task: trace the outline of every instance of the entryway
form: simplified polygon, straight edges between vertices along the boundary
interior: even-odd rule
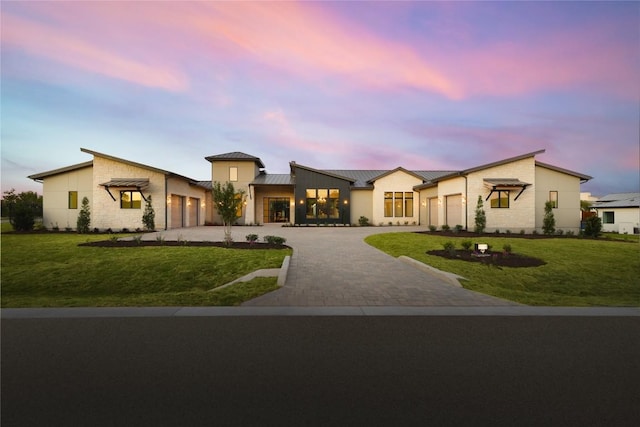
[[[263,223],[290,223],[290,198],[272,197],[265,197],[263,200]]]

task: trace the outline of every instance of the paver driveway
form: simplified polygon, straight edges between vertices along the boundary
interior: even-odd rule
[[[423,227],[285,227],[272,225],[258,227],[234,227],[233,236],[235,241],[243,241],[246,234],[255,233],[261,237],[269,234],[285,237],[293,250],[286,282],[280,289],[247,302],[247,306],[474,306],[502,306],[519,304],[460,288],[445,282],[439,278],[375,249],[364,242],[366,236],[377,233],[417,231],[424,231]],[[188,240],[222,240],[223,232],[221,227],[197,227],[162,232],[168,241],[179,237]]]

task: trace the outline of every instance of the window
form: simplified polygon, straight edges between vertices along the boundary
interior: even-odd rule
[[[497,190],[492,193],[490,202],[491,208],[509,208],[509,190]]]
[[[238,168],[236,167],[230,167],[229,170],[229,180],[230,182],[234,182],[238,181]]]
[[[77,209],[78,207],[78,192],[76,191],[69,191],[68,194],[68,209]]]
[[[384,217],[413,217],[413,192],[384,192]]]
[[[553,209],[554,208],[558,208],[558,191],[550,191],[549,194],[549,200],[552,204]]]
[[[615,222],[615,216],[613,211],[607,211],[603,212],[603,223],[606,224],[614,224]]]
[[[242,217],[242,211],[244,203],[242,202],[240,202],[237,209],[236,214],[237,217]],[[241,194],[237,194],[239,193],[235,194],[235,200],[242,199],[242,198]]]
[[[340,189],[315,188],[313,189],[306,189],[306,217],[309,219],[313,219],[317,218],[324,219],[328,218],[333,219],[340,219],[340,200]]]
[[[120,191],[120,199],[121,209],[141,209],[141,202],[142,198],[140,192],[135,190],[131,191]]]

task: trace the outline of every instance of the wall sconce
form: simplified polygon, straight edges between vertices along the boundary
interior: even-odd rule
[[[462,204],[462,205],[466,205],[466,196],[463,195],[461,200]]]
[[[206,206],[206,204],[203,200],[201,203],[201,208],[205,208]]]
[[[304,204],[304,200],[302,199],[300,199],[299,204],[302,205]]]
[[[169,205],[171,205],[171,196],[167,196],[166,200],[166,204]]]
[[[344,205],[348,205],[348,201],[346,198],[343,202]]]
[[[427,202],[425,198],[421,203],[422,206],[425,207],[427,206]]]
[[[442,198],[438,198],[438,206],[442,206]]]
[[[191,204],[191,199],[190,197],[187,201],[187,206],[189,206],[190,208]]]

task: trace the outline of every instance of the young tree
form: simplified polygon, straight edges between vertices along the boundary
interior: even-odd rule
[[[150,194],[147,199],[144,212],[142,217],[142,221],[146,230],[151,231],[155,231],[155,212],[152,206],[152,198]]]
[[[600,217],[596,216],[591,216],[585,220],[584,235],[596,238],[600,236],[602,229],[602,222]]]
[[[31,191],[18,194],[15,193],[15,188],[9,191],[5,191],[3,199],[3,215],[9,216],[9,220],[15,231],[28,231],[32,230],[35,223],[35,218],[42,215],[42,197]]]
[[[77,219],[77,233],[88,233],[90,229],[90,225],[91,221],[90,216],[90,210],[89,201],[87,197],[83,197],[82,202],[82,206]]]
[[[550,201],[545,202],[545,214],[543,220],[543,230],[544,234],[548,235],[552,235],[555,231],[555,220],[553,212],[553,208],[554,204]]]
[[[244,201],[244,191],[236,192],[232,183],[227,182],[223,185],[219,182],[213,182],[212,194],[214,204],[218,213],[222,218],[224,229],[225,241],[229,246],[232,242],[231,231],[232,224],[240,217],[241,208]]]
[[[479,194],[475,214],[475,232],[479,234],[483,233],[486,226],[486,216],[485,212],[483,208],[483,201],[481,196]]]

